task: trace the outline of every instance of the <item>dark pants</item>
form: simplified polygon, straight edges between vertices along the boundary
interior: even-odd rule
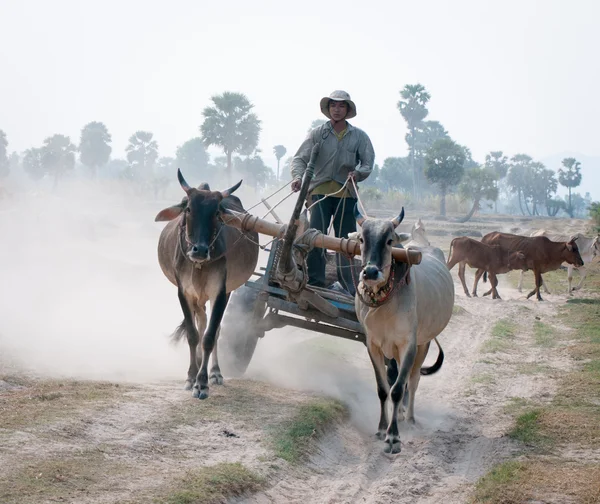
[[[335,215],[333,222],[335,236],[347,238],[349,233],[356,231],[356,223],[353,212],[354,207],[357,201],[355,198],[344,198],[328,197],[314,206],[310,211],[310,227],[319,230],[326,235],[333,216]],[[327,287],[325,273],[326,255],[326,249],[314,248],[307,257],[308,276],[309,276],[308,284],[320,287]],[[352,295],[356,293],[348,259],[338,252],[336,258],[338,282]],[[323,199],[324,195],[312,195],[311,204]]]

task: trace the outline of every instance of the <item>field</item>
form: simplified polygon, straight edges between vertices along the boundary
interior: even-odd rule
[[[542,302],[524,299],[533,282],[528,272],[523,294],[517,291],[518,274],[500,275],[500,300],[465,297],[454,267],[456,300],[454,317],[439,339],[447,357],[439,374],[422,378],[416,398],[416,427],[402,426],[402,452],[393,458],[383,455],[381,442],[375,439],[379,407],[372,368],[362,344],[293,329],[274,330],[261,340],[246,375],[212,387],[210,399],[200,402],[182,389],[188,362],[187,345],[171,346],[167,337],[182,319],[174,289],[162,275],[156,259],[156,242],[162,226],[152,222],[157,211],[171,202],[142,201],[131,195],[84,190],[63,195],[29,193],[16,200],[0,202],[0,231],[8,244],[0,249],[0,500],[2,504],[86,503],[304,503],[519,503],[524,502],[591,503],[600,501],[600,267],[594,263],[581,291],[566,294],[566,272],[560,270],[545,276],[552,293]],[[420,216],[431,241],[447,254],[453,236],[501,230],[523,234],[543,227],[569,232],[585,231],[587,221],[551,220],[485,215],[463,224],[409,213],[399,230],[408,231]],[[474,271],[467,269],[467,283],[472,283]]]

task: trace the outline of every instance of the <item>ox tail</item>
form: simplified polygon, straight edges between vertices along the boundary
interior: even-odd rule
[[[439,351],[437,359],[433,365],[429,367],[421,367],[420,372],[422,376],[430,375],[434,374],[440,370],[442,366],[444,359],[444,353],[440,344],[436,338],[433,339],[438,347]]]
[[[483,282],[486,283],[487,281],[487,271],[484,271],[483,278]]]
[[[185,337],[186,337],[190,344],[197,344],[199,340],[199,337],[196,329],[194,325],[194,316],[186,299],[181,288],[178,287],[178,296],[182,310],[184,315],[184,319],[171,335],[171,342],[175,344]]]

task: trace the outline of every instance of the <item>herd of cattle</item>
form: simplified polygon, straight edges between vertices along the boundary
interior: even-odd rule
[[[578,289],[585,275],[583,265],[600,253],[599,239],[582,236],[558,237],[541,232],[529,237],[497,232],[489,233],[479,241],[464,237],[454,238],[447,263],[441,249],[431,245],[420,219],[409,234],[395,232],[405,213],[391,220],[364,218],[355,207],[355,217],[360,230],[351,237],[361,242],[362,265],[354,298],[356,315],[366,334],[366,345],[375,373],[381,409],[377,436],[385,441],[384,452],[400,453],[399,421],[403,419],[414,423],[414,402],[420,376],[434,373],[441,368],[444,356],[437,338],[451,319],[455,297],[454,284],[450,271],[458,262],[460,279],[466,294],[470,296],[464,278],[465,265],[477,268],[473,296],[480,277],[489,275],[493,297],[499,299],[497,275],[513,270],[533,270],[537,287],[526,297],[536,294],[541,302],[542,273],[557,269],[565,262],[569,268],[569,293],[571,289],[573,266],[583,273]],[[178,179],[186,195],[181,202],[158,213],[155,221],[170,221],[160,234],[158,252],[161,269],[170,282],[176,286],[184,319],[173,335],[177,339],[187,337],[191,356],[185,388],[192,389],[194,398],[205,399],[209,394],[209,384],[223,384],[217,356],[219,329],[231,292],[248,281],[256,267],[260,252],[257,232],[243,232],[224,223],[220,216],[231,211],[245,212],[240,200],[232,195],[240,183],[225,191],[211,191],[207,184],[192,189],[178,170]],[[417,267],[393,260],[392,249],[397,246],[418,247],[423,259]],[[437,360],[432,367],[422,367],[432,340],[440,348]],[[391,419],[388,420],[387,403],[390,398],[393,404]],[[210,320],[207,325],[206,302],[211,302]],[[212,367],[208,375],[208,359],[212,358]]]

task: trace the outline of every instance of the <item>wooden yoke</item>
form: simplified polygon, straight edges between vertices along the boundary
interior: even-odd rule
[[[279,238],[282,238],[285,234],[287,226],[271,222],[249,214],[240,213],[229,210],[225,213],[222,213],[222,219],[225,224],[235,227],[243,231],[255,231],[261,234]],[[361,254],[360,242],[356,240],[332,237],[314,230],[314,236],[311,240],[313,246],[317,248],[323,248],[353,256]],[[392,248],[392,255],[395,260],[410,264],[420,264],[422,255],[420,251],[396,248]]]

